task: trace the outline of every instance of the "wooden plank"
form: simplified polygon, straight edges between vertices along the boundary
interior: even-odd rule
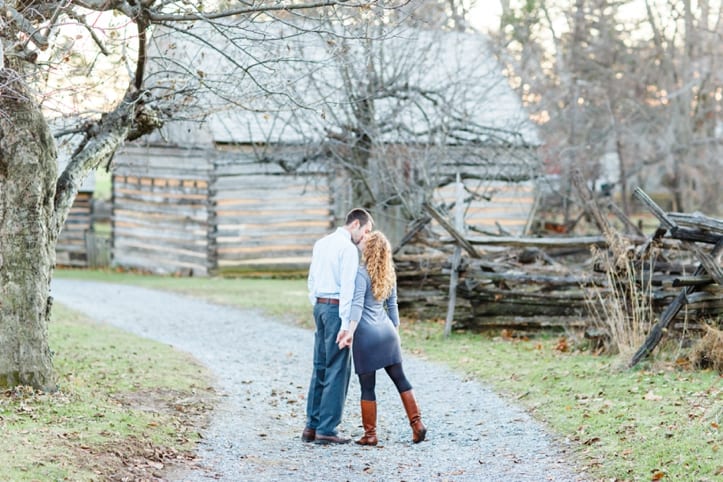
[[[266,175],[289,175],[279,164],[275,163],[242,162],[234,161],[226,162],[220,161],[216,161],[214,167],[214,174],[219,177],[235,176]]]
[[[668,218],[679,226],[698,229],[715,233],[723,236],[723,220],[721,220],[705,216],[699,213],[688,214],[684,213],[668,213]]]
[[[183,216],[199,218],[208,218],[208,207],[194,202],[187,203],[179,202],[175,204],[137,201],[137,200],[122,199],[114,204],[113,215],[117,211],[122,211],[128,213],[132,216],[135,212],[139,215],[144,215],[148,213],[165,214],[173,216]]]
[[[460,244],[456,244],[452,258],[449,291],[449,299],[445,324],[444,336],[448,338],[451,333],[452,324],[454,317],[457,286],[459,278],[459,269],[461,258],[461,253],[462,249]],[[456,185],[457,191],[457,196],[455,206],[455,227],[459,233],[464,233],[463,194],[463,187],[458,173]]]
[[[212,171],[212,165],[209,161],[209,149],[191,149],[167,147],[161,148],[153,148],[127,145],[120,149],[114,158],[113,168],[115,172],[129,172],[133,175],[147,174],[157,171],[190,172],[208,172]]]
[[[124,165],[116,163],[118,156],[114,160],[114,176],[145,177],[171,179],[208,179],[210,176],[210,171],[202,168],[195,169],[179,165],[177,158],[174,162],[176,163],[175,168],[171,165],[166,167],[143,164],[128,164]]]
[[[467,218],[466,223],[470,230],[488,232],[493,230],[497,231],[498,226],[503,226],[506,228],[511,228],[523,226],[526,224],[526,218],[522,215],[515,217],[508,213],[502,218],[493,217],[487,218]]]
[[[115,188],[114,193],[115,199],[128,198],[126,199],[140,200],[150,202],[161,203],[176,202],[179,200],[186,200],[200,202],[204,203],[208,197],[208,193],[202,193],[164,192],[156,191],[119,188]]]
[[[672,285],[673,287],[692,286],[703,286],[713,283],[713,278],[708,275],[703,275],[701,276],[678,276],[673,278]]]
[[[247,186],[253,189],[265,188],[283,190],[294,190],[314,186],[312,182],[298,182],[288,176],[276,176],[250,175],[248,176],[233,176],[217,178],[212,184],[213,188],[219,190],[232,190]]]
[[[708,275],[712,277],[718,285],[723,286],[723,271],[712,255],[705,252],[699,247],[692,243],[684,243],[687,249],[695,253],[696,257],[704,268]],[[719,239],[713,252],[721,252],[721,245],[723,245],[723,236],[719,238]]]
[[[311,260],[311,256],[294,256],[276,257],[270,258],[251,258],[239,260],[219,260],[219,267],[226,268],[237,266],[248,266],[252,265],[259,266],[288,265],[300,266],[308,269]]]
[[[60,266],[87,267],[87,249],[85,240],[86,232],[90,230],[92,225],[91,209],[92,193],[88,193],[80,192],[75,199],[63,226],[58,236],[55,249],[56,253],[56,264]]]
[[[203,184],[199,181],[182,180],[172,181],[168,180],[166,185],[159,184],[145,185],[138,183],[118,182],[114,183],[113,190],[116,195],[120,194],[141,195],[147,193],[175,195],[184,194],[192,195],[201,194],[208,194],[209,190],[209,186],[197,185],[183,185],[184,182],[193,182],[193,184]],[[173,185],[175,181],[179,185]]]
[[[61,245],[57,245],[56,249],[60,252],[67,253],[80,253],[85,254],[86,250],[86,246],[84,242],[81,244],[69,244],[65,243]]]
[[[454,239],[458,243],[474,258],[479,258],[480,256],[476,250],[452,225],[448,223],[440,213],[432,206],[426,202],[422,204],[424,208],[447,232],[451,234]]]
[[[303,232],[299,232],[299,230],[287,230],[282,232],[274,230],[274,231],[257,232],[253,231],[237,232],[215,232],[209,233],[209,238],[215,240],[219,245],[224,244],[245,244],[266,243],[287,242],[290,240],[301,242],[304,244],[313,244],[319,238],[326,234],[326,232],[320,233],[316,230],[310,230]]]
[[[165,230],[157,230],[155,231],[135,229],[137,230],[125,230],[117,234],[114,239],[120,242],[124,242],[130,240],[139,240],[163,247],[171,247],[175,246],[186,247],[198,247],[201,249],[205,249],[207,245],[206,239],[201,236],[185,236],[181,231],[172,232]]]
[[[218,251],[219,255],[229,256],[236,255],[242,256],[245,255],[263,253],[267,253],[271,255],[278,252],[287,251],[296,253],[299,252],[305,253],[310,251],[313,246],[302,244],[282,244],[278,245],[272,245],[250,246],[246,245],[242,246],[230,247],[219,246]]]
[[[541,237],[537,238],[531,237],[497,236],[476,236],[467,238],[468,242],[473,245],[501,246],[518,247],[529,247],[552,248],[562,247],[567,248],[576,247],[607,246],[607,239],[603,236],[588,236],[566,237]],[[627,237],[626,239],[636,240],[635,238]]]
[[[246,196],[246,192],[241,196],[234,196],[229,192],[222,192],[212,195],[211,200],[215,206],[225,208],[231,208],[240,206],[245,207],[268,207],[268,202],[265,198],[252,197]],[[297,194],[286,197],[275,197],[274,200],[283,205],[293,205],[298,206],[301,195],[302,196],[304,205],[309,207],[324,206],[329,211],[329,197],[328,193],[316,194],[307,192],[303,194]]]
[[[272,219],[276,222],[284,222],[302,217],[314,219],[319,218],[323,218],[329,215],[328,209],[322,208],[315,209],[313,208],[302,208],[299,204],[298,198],[296,206],[279,206],[269,209],[252,209],[248,210],[236,209],[215,209],[216,217],[225,219],[230,218],[248,219],[261,218]]]
[[[197,210],[185,209],[181,212],[161,212],[153,211],[147,208],[143,211],[131,209],[116,208],[113,212],[113,219],[123,218],[123,216],[129,219],[135,219],[142,218],[150,220],[163,221],[175,221],[188,224],[192,223],[205,224],[207,220],[207,213],[203,210]]]
[[[194,274],[205,276],[208,272],[206,265],[201,263],[188,262],[174,258],[165,258],[156,254],[148,256],[142,254],[134,254],[120,251],[116,254],[114,249],[114,265],[129,268],[135,268],[160,273],[175,273],[184,270],[191,270]]]
[[[131,250],[136,252],[155,253],[168,259],[169,254],[174,257],[197,260],[205,260],[207,254],[205,249],[190,249],[190,247],[183,248],[173,247],[169,245],[156,245],[140,241],[135,241],[128,239],[122,239],[118,240],[114,240],[114,248],[121,252],[124,250]]]
[[[692,242],[702,242],[715,245],[723,236],[714,233],[677,227],[670,230],[670,237],[675,239]]]
[[[640,187],[636,187],[632,195],[642,202],[660,222],[662,227],[668,230],[671,230],[678,227],[676,223],[671,219],[667,215]]]
[[[485,272],[479,275],[481,278],[492,281],[502,281],[510,283],[535,284],[540,284],[552,287],[560,287],[568,285],[577,287],[581,286],[592,285],[603,286],[605,283],[605,277],[601,275],[558,275],[535,273],[519,273],[505,271],[501,273]]]
[[[324,231],[319,232],[326,232],[329,225],[328,220],[319,220],[321,221],[308,220],[288,221],[279,223],[271,222],[271,219],[267,222],[253,223],[240,223],[228,224],[225,219],[223,220],[219,220],[217,227],[220,230],[227,230],[236,229],[245,231],[248,230],[262,230],[286,228],[306,228],[313,227]],[[239,220],[231,220],[234,221],[241,221]]]
[[[141,218],[131,219],[118,218],[114,224],[114,228],[117,234],[130,233],[138,233],[141,235],[149,234],[148,235],[154,234],[158,235],[162,232],[166,236],[187,239],[192,239],[205,238],[207,231],[207,227],[201,224],[194,226],[185,223],[181,225],[177,222],[165,223],[160,223],[155,220],[146,220]]]

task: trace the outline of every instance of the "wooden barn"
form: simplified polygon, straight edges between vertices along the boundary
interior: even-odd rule
[[[207,150],[149,146],[129,146],[116,158],[112,183],[113,195],[112,229],[114,265],[164,273],[180,273],[204,276],[212,272],[238,272],[264,270],[295,270],[309,261],[309,250],[315,239],[329,231],[333,221],[333,187],[326,173],[312,168],[289,175],[276,164],[258,162],[250,154],[228,149],[211,152]]]
[[[95,240],[93,234],[93,199],[95,187],[95,176],[92,172],[81,186],[58,238],[56,246],[56,266],[83,268],[93,265],[93,257],[92,252],[95,246]],[[60,173],[67,163],[73,145],[71,141],[58,146],[58,172]]]
[[[320,124],[329,118],[312,109],[243,109],[215,104],[213,100],[199,98],[202,120],[169,123],[158,133],[124,147],[113,159],[112,264],[156,272],[201,275],[263,270],[306,270],[314,241],[341,223],[352,202],[352,186],[359,180],[339,163],[325,143],[330,127]],[[481,37],[454,33],[443,37],[444,41],[424,39],[427,44],[437,46],[434,55],[420,60],[419,77],[404,80],[421,88],[440,88],[442,78],[458,91],[448,110],[466,113],[460,119],[459,133],[444,138],[420,137],[425,128],[415,111],[380,101],[374,110],[381,124],[392,118],[402,124],[397,131],[412,135],[384,134],[369,157],[368,163],[380,172],[395,163],[403,175],[371,176],[365,183],[406,182],[405,195],[416,196],[415,187],[427,182],[432,202],[443,209],[455,201],[454,177],[459,173],[466,189],[465,223],[484,232],[523,233],[535,205],[535,180],[540,171],[536,153],[537,133]],[[186,62],[204,72],[204,82],[214,84],[214,68],[224,80],[234,75],[233,68],[221,69],[222,58],[199,54],[201,46],[188,39],[181,49],[176,34],[156,33],[157,60],[171,57],[174,64]],[[400,213],[398,204],[372,213],[394,244],[402,239],[409,224]],[[334,87],[334,69],[323,71],[324,63],[314,63],[315,74],[321,73],[333,93],[341,89]],[[296,49],[300,38],[279,36],[284,53]],[[402,39],[405,48],[427,53],[432,49],[415,48],[409,38]],[[322,47],[305,45],[305,56],[332,44],[322,41]],[[263,55],[275,56],[266,34]],[[472,70],[466,58],[486,57]],[[283,70],[273,70],[275,82],[285,80]],[[427,122],[439,101],[423,113]],[[195,32],[191,39],[205,39],[208,32]],[[469,102],[484,97],[484,109]],[[485,126],[472,136],[470,126]],[[399,52],[402,47],[389,46],[387,52]],[[152,67],[163,73],[163,64]]]

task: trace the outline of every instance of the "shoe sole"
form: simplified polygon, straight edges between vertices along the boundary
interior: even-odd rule
[[[320,445],[341,445],[350,443],[351,440],[339,441],[335,441],[319,439],[315,439],[314,443]]]

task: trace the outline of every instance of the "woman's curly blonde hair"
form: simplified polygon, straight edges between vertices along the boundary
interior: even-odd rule
[[[374,298],[380,301],[386,300],[389,296],[396,283],[396,276],[392,256],[391,246],[389,242],[382,232],[375,231],[368,234],[365,239],[362,255],[363,262],[364,262],[371,280],[371,288]]]

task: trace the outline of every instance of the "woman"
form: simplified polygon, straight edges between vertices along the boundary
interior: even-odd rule
[[[362,445],[376,445],[378,441],[376,434],[377,407],[375,393],[376,371],[383,367],[399,392],[413,432],[413,442],[418,443],[424,440],[427,430],[420,418],[420,412],[413,393],[412,388],[403,371],[401,349],[397,330],[399,323],[395,274],[390,243],[381,232],[376,231],[367,235],[360,245],[362,256],[362,262],[357,273],[350,317],[350,331],[338,341],[340,348],[351,345],[353,338],[352,352],[355,368],[361,387],[361,409],[364,434],[356,443]]]

